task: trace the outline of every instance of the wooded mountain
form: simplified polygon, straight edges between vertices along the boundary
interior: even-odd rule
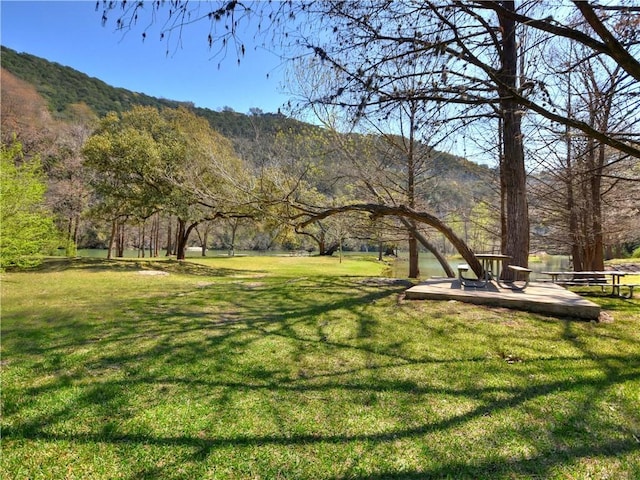
[[[182,102],[155,97],[121,88],[111,86],[101,80],[87,75],[72,68],[26,53],[20,53],[1,45],[0,63],[2,67],[24,81],[34,86],[38,92],[46,101],[53,115],[62,118],[67,117],[69,105],[86,104],[100,117],[111,111],[119,113],[128,110],[135,105],[175,108],[182,106],[188,107],[200,116],[206,118],[215,130],[232,139],[255,138],[256,127],[263,133],[289,132],[298,133],[306,129],[317,127],[290,118],[280,113],[263,113],[258,110],[255,114],[248,115],[225,108],[221,111],[198,107],[189,102]],[[477,165],[462,158],[441,152],[434,165],[439,175],[457,172],[461,179],[473,180],[487,174],[487,168]]]
[[[100,117],[110,112],[123,112],[135,105],[175,108],[183,106],[193,109],[197,114],[206,118],[215,130],[229,137],[254,137],[255,120],[246,115],[227,109],[220,111],[196,107],[190,102],[182,102],[155,97],[121,88],[111,86],[99,79],[91,77],[72,68],[26,53],[19,53],[2,45],[0,59],[2,68],[12,73],[17,77],[33,85],[47,102],[52,113],[63,120],[68,114],[69,105],[85,103]],[[285,129],[299,131],[303,124],[281,114],[267,113],[258,114],[261,130],[273,132]]]
[[[265,113],[256,108],[247,115],[225,108],[220,111],[197,107],[191,103],[157,98],[148,95],[110,86],[104,82],[73,69],[26,53],[19,53],[3,46],[1,50],[1,64],[4,74],[3,89],[12,76],[28,85],[33,103],[46,104],[51,116],[61,122],[77,119],[78,111],[90,110],[100,118],[110,112],[122,113],[137,105],[165,108],[187,107],[199,116],[206,118],[213,129],[230,139],[244,160],[258,167],[268,151],[275,159],[280,154],[276,142],[283,142],[300,142],[301,137],[310,144],[303,149],[314,148],[314,142],[333,148],[331,136],[323,128],[290,118],[280,113]],[[457,218],[468,219],[471,211],[481,199],[495,204],[497,187],[493,187],[497,172],[485,166],[478,165],[463,158],[442,152],[431,152],[428,171],[423,173],[426,179],[420,194],[423,198],[423,204],[439,216],[454,214]],[[336,175],[345,178],[344,170],[349,168],[344,159],[330,153],[317,155],[307,152],[305,161],[314,163],[320,173],[315,177],[316,187],[322,193],[339,197],[341,193],[339,184],[335,182]],[[24,122],[32,124],[35,120],[26,118],[31,115],[24,109],[25,99],[11,98],[12,90],[7,89],[3,95],[3,102],[14,103],[19,110]],[[32,97],[42,97],[36,102]],[[371,154],[362,152],[361,156]]]

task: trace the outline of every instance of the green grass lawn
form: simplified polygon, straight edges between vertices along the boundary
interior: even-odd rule
[[[401,283],[379,281],[383,266],[371,260],[306,257],[239,257],[176,261],[59,260],[48,262],[36,271],[7,273],[2,275],[2,446],[0,477],[4,479],[214,479],[364,479],[483,478],[640,479],[640,301],[594,297],[615,320],[599,324],[453,302],[405,301]],[[159,270],[169,275],[143,275],[140,270]]]

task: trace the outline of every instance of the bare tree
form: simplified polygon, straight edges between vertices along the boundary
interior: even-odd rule
[[[168,38],[189,23],[201,19],[212,23],[211,48],[222,56],[234,47],[238,60],[246,54],[246,48],[238,34],[240,25],[253,21],[257,35],[274,32],[292,56],[302,54],[305,49],[334,68],[340,79],[333,94],[313,101],[341,106],[356,119],[382,106],[408,98],[419,101],[440,103],[451,118],[466,122],[489,117],[499,120],[502,137],[501,186],[504,198],[503,249],[518,264],[527,266],[529,249],[529,225],[522,114],[527,111],[582,132],[588,137],[628,155],[640,158],[640,146],[633,138],[570,115],[560,113],[551,101],[545,77],[525,78],[518,70],[517,30],[523,28],[540,32],[546,41],[561,37],[586,48],[590,57],[604,56],[612,60],[633,79],[636,92],[640,81],[640,64],[636,58],[637,41],[632,33],[638,17],[637,9],[620,9],[615,15],[582,1],[573,1],[574,10],[591,29],[587,32],[564,23],[566,4],[543,10],[533,1],[518,5],[512,0],[490,2],[476,1],[404,2],[294,2],[259,4],[245,4],[238,2],[216,2],[193,5],[185,1],[172,2],[170,9],[161,2],[153,2],[153,16],[163,10],[169,14],[160,37]],[[141,3],[123,4],[123,13],[116,14],[118,28],[130,29],[142,13]],[[399,62],[418,63],[417,72],[395,68]],[[103,21],[107,20],[117,2],[104,2]],[[408,90],[402,81],[412,75],[419,88]],[[612,28],[617,20],[627,28],[621,34]],[[308,21],[299,21],[302,14]]]
[[[604,270],[605,240],[608,231],[614,232],[619,229],[610,222],[606,225],[608,199],[612,199],[617,191],[633,192],[630,183],[640,179],[633,172],[633,164],[639,161],[566,124],[563,129],[547,122],[542,134],[549,146],[556,146],[552,151],[561,152],[539,162],[545,170],[537,186],[540,206],[545,210],[542,215],[553,227],[553,234],[559,243],[568,244],[575,270]],[[563,115],[575,118],[597,130],[611,136],[632,136],[636,121],[634,113],[640,105],[636,82],[620,64],[608,57],[590,55],[590,51],[583,45],[562,41],[547,50],[546,61],[550,72],[555,72],[558,80],[552,87],[558,97],[564,98],[565,104],[555,107]],[[613,216],[620,217],[618,211],[625,202],[620,199],[609,207]]]
[[[43,167],[47,168],[48,157],[53,153],[55,142],[55,123],[47,107],[45,100],[41,97],[33,86],[21,80],[9,72],[2,69],[2,88],[0,92],[1,99],[0,104],[0,124],[1,140],[4,145],[10,145],[15,139],[22,144],[23,152],[28,158],[35,155],[40,155],[43,161]]]

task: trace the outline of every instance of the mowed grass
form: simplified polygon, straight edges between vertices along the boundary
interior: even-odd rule
[[[640,300],[597,298],[613,317],[613,322],[592,323],[452,302],[404,301],[404,284],[380,279],[383,266],[370,260],[305,257],[239,257],[178,261],[57,260],[35,271],[2,275],[2,449],[0,477],[16,479],[197,479],[366,479],[481,478],[640,479]],[[145,269],[167,272],[162,276],[141,274]]]

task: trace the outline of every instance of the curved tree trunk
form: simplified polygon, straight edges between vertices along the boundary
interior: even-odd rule
[[[415,230],[415,225],[411,226],[411,222],[409,222],[404,218],[400,217],[400,221],[408,228],[413,228],[415,237],[429,252],[433,254],[440,264],[448,277],[455,278],[456,276],[454,272],[449,264],[446,259],[430,241],[416,229]]]
[[[481,264],[473,252],[462,239],[458,237],[452,229],[435,216],[427,212],[419,212],[405,206],[390,206],[375,204],[357,204],[338,207],[330,208],[317,212],[306,212],[298,217],[307,217],[307,219],[302,221],[297,225],[296,230],[304,227],[316,221],[338,214],[352,211],[369,212],[373,218],[384,216],[395,216],[413,220],[420,223],[424,223],[440,231],[446,238],[462,256],[475,274],[479,277],[484,276],[484,271]]]

